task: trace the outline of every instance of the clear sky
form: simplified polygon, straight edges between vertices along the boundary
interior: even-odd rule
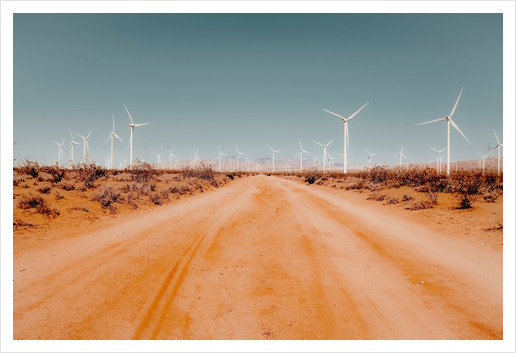
[[[373,163],[398,163],[393,157],[404,144],[404,153],[414,162],[434,161],[434,153],[427,146],[446,148],[446,122],[416,127],[417,123],[448,116],[463,86],[464,90],[453,119],[469,140],[471,145],[455,130],[451,131],[451,160],[475,159],[496,143],[493,128],[502,137],[502,55],[502,14],[14,14],[14,159],[28,158],[48,163],[58,159],[58,149],[54,141],[64,142],[64,161],[70,158],[70,128],[76,141],[82,142],[76,133],[86,135],[93,129],[89,142],[90,152],[101,166],[110,151],[110,143],[103,144],[112,128],[112,112],[115,116],[115,132],[126,142],[114,141],[114,167],[129,156],[129,119],[122,104],[127,105],[135,123],[150,122],[148,126],[135,129],[133,157],[155,162],[157,158],[154,154],[163,151],[162,160],[168,160],[167,146],[180,159],[188,159],[197,147],[202,160],[218,156],[217,144],[228,156],[236,153],[235,144],[251,159],[272,156],[266,144],[280,150],[277,159],[296,155],[301,140],[305,149],[322,158],[322,149],[311,140],[325,143],[335,139],[327,150],[342,163],[344,123],[321,108],[348,116],[371,101],[349,124],[350,144],[349,164],[354,165],[367,163],[365,148],[374,153]],[[82,160],[82,144],[74,148],[74,161]]]

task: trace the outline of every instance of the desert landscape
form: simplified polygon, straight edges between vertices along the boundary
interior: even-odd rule
[[[172,171],[158,170],[145,163],[136,163],[133,170],[109,170],[91,165],[78,165],[71,170],[27,161],[14,171],[13,258],[14,339],[457,339],[503,339],[503,178],[494,171],[453,173],[448,177],[428,168],[404,169],[378,167],[358,173],[326,173],[316,170],[299,173],[219,173],[206,166]]]

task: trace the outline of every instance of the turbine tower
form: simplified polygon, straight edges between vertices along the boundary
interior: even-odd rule
[[[372,153],[371,155],[371,152],[370,154],[368,150],[364,148],[368,154],[368,169],[370,169],[371,163],[371,156],[376,155],[376,153]]]
[[[303,152],[311,154],[310,152],[303,150],[302,145],[299,139],[300,149],[299,153],[300,157],[300,170],[301,174],[303,172],[302,168],[303,156]]]
[[[368,102],[357,111],[349,117],[345,118],[337,114],[327,110],[323,109],[325,111],[340,118],[344,123],[344,152],[343,156],[344,160],[344,172],[346,175],[347,171],[347,148],[349,148],[349,139],[348,124],[347,126],[348,120],[352,119],[359,112],[366,106],[370,103]]]
[[[61,167],[60,160],[62,151],[62,147],[65,141],[64,139],[63,141],[60,145],[57,141],[54,141],[58,146],[59,159],[58,160],[58,166]]]
[[[445,150],[446,150],[446,148],[439,151],[438,151],[433,148],[429,146],[428,147],[437,153],[437,162],[436,166],[437,174],[440,174],[439,155],[439,154]]]
[[[74,145],[77,144],[81,144],[79,143],[74,141],[73,139],[73,135],[70,129],[70,132],[72,139],[70,142],[71,144],[71,166],[73,166],[73,155]]]
[[[131,123],[128,123],[128,125],[131,129],[130,138],[129,145],[130,143],[130,169],[132,170],[133,159],[132,155],[133,139],[133,133],[134,127],[137,127],[147,125],[151,123],[146,123],[134,124],[134,123],[130,114],[127,108],[124,103],[124,108],[125,108],[129,116]]]
[[[114,118],[114,114],[112,112],[113,120],[113,131],[108,133],[110,134],[110,135],[104,144],[108,142],[111,138],[111,146],[110,165],[110,169],[113,169],[113,137],[115,137],[117,138],[123,143],[122,139],[114,132],[115,128]]]
[[[200,159],[197,153],[198,153],[198,148],[197,148],[195,153],[190,155],[190,156],[194,156],[194,167],[196,167],[196,162],[198,157]]]
[[[85,165],[86,161],[86,156],[85,151],[86,153],[86,146],[88,149],[88,155],[89,153],[89,146],[87,140],[91,134],[92,130],[91,130],[89,134],[85,137],[79,134],[76,135],[80,136],[83,140],[83,162]]]
[[[160,168],[160,161],[161,161],[160,157],[162,153],[161,151],[159,154],[154,153],[156,154],[154,155],[157,155],[158,159],[158,171]]]
[[[235,144],[237,150],[236,161],[236,170],[238,173],[239,169],[239,155],[245,155],[245,153],[243,153],[239,152],[237,145]]]
[[[400,171],[401,173],[402,165],[402,157],[403,157],[407,158],[408,161],[408,158],[408,157],[404,155],[402,151],[403,149],[403,144],[401,147],[400,153],[398,153],[395,155],[391,157],[395,157],[399,155],[400,157]]]
[[[323,173],[325,173],[326,157],[326,149],[333,141],[332,139],[328,144],[324,145],[315,141],[312,141],[315,143],[323,147],[324,152],[323,153]]]
[[[279,149],[275,151],[268,145],[266,146],[271,150],[273,154],[272,164],[273,174],[275,171],[275,153],[276,153],[282,150],[280,149]]]
[[[218,146],[219,152],[219,172],[221,172],[222,171],[221,166],[221,156],[225,156],[226,155],[222,153],[220,147],[221,146]]]
[[[463,88],[462,88],[455,104],[449,116],[444,117],[446,118],[441,118],[434,120],[417,124],[417,125],[421,125],[426,124],[442,121],[447,121],[447,175],[449,175],[450,171],[450,123],[470,144],[470,142],[467,138],[458,127],[451,119],[451,118],[455,111],[463,90]]]
[[[498,175],[500,175],[500,147],[503,147],[503,143],[502,145],[499,140],[495,130],[493,130],[495,134],[495,136],[497,140],[497,145],[492,149],[498,149]]]

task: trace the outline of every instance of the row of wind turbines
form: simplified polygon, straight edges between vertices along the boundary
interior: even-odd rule
[[[457,131],[470,143],[470,142],[454,121],[451,119],[456,109],[464,88],[462,88],[449,116],[417,124],[422,125],[443,121],[447,121],[447,147],[438,151],[431,146],[427,146],[437,154],[437,162],[436,167],[439,174],[441,171],[440,163],[442,156],[439,155],[446,150],[446,174],[450,175],[450,125]],[[344,125],[344,153],[340,154],[343,158],[343,171],[346,175],[348,165],[347,161],[349,145],[349,131],[348,122],[353,118],[371,102],[368,102],[347,118],[326,109],[321,110],[340,118]],[[123,105],[129,117],[130,137],[128,147],[130,147],[130,153],[129,166],[132,170],[133,160],[133,140],[134,128],[150,124],[144,123],[135,124],[127,107]],[[323,173],[326,173],[326,162],[327,160],[331,169],[331,163],[335,158],[331,157],[327,151],[327,147],[335,140],[332,140],[325,145],[316,141],[312,141],[323,148]],[[124,143],[122,139],[115,133],[115,127],[114,114],[112,114],[113,124],[113,128],[104,144],[111,140],[110,168],[113,169],[113,149],[114,137]],[[299,156],[300,171],[303,172],[303,153],[311,154],[304,149],[299,139],[299,150],[296,156],[292,160],[289,158],[285,165],[285,171],[287,166],[290,168],[290,162]],[[482,156],[483,160],[488,157],[493,150],[498,149],[498,174],[500,174],[500,148],[503,147],[498,138],[495,130],[495,136],[497,141],[497,145],[489,151],[488,155]],[[82,138],[84,147],[83,162],[86,163],[86,147],[89,153],[88,139],[93,131],[86,136],[76,134]],[[275,154],[281,151],[281,149],[275,150],[267,144],[266,146],[272,151],[272,171],[275,172]],[[236,150],[236,170],[239,171],[239,165],[240,155],[245,155],[235,144]],[[400,169],[401,171],[403,157],[409,160],[407,156],[403,153],[403,145],[400,152],[391,157],[400,157]],[[71,136],[71,162],[73,166],[73,147],[77,144],[81,144],[73,140],[73,135],[70,130]],[[61,165],[61,158],[62,148],[65,141],[59,143],[55,141],[59,149],[59,165]],[[192,165],[195,166],[199,158],[197,149],[195,153],[190,156],[193,157]],[[221,150],[219,145],[219,171],[222,171],[221,160],[222,156],[226,156]],[[368,169],[371,165],[371,157],[377,153],[371,153],[366,149],[368,156]],[[161,153],[157,154],[158,160],[158,170],[162,164]],[[172,169],[172,158],[174,156],[170,151],[169,167]],[[316,159],[319,159],[314,157],[314,168]],[[268,166],[269,161],[267,161],[267,170]],[[482,169],[484,171],[484,162]]]

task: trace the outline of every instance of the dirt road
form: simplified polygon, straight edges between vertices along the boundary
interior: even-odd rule
[[[343,193],[276,177],[256,176],[236,181],[226,187],[142,214],[134,214],[132,219],[114,219],[110,227],[57,241],[48,241],[39,248],[14,254],[14,339],[503,339],[502,274],[503,268],[501,251],[468,243],[396,217],[380,206],[348,201]]]

